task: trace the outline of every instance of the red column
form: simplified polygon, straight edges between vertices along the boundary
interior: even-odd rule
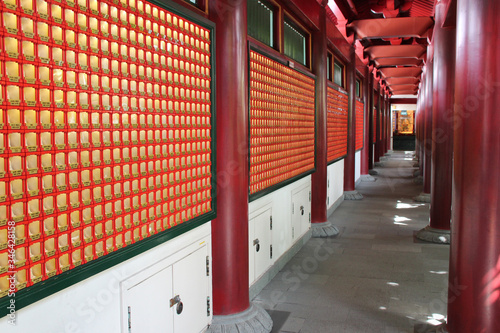
[[[421,143],[422,155],[421,166],[423,173],[423,188],[421,194],[413,199],[416,201],[421,202],[430,202],[431,180],[431,164],[432,142],[432,126],[433,88],[433,59],[432,44],[428,47],[425,79],[424,102],[422,106],[423,110],[422,118],[423,118],[422,122],[423,130],[422,129],[423,137]]]
[[[425,134],[424,141],[424,171],[423,169],[424,182],[423,193],[430,193],[431,173],[431,164],[432,142],[432,118],[433,98],[432,94],[433,88],[433,63],[432,59],[428,59],[427,66],[428,66],[427,71],[426,96],[426,101],[424,125],[424,130]]]
[[[356,98],[355,89],[355,66],[356,56],[354,46],[352,46],[350,52],[350,61],[347,67],[347,87],[349,95],[348,98],[348,131],[347,150],[347,154],[344,160],[344,198],[347,200],[357,200],[362,199],[362,195],[355,191],[355,124],[356,126],[355,117]]]
[[[368,175],[369,171],[369,152],[370,144],[369,146],[370,138],[369,124],[370,116],[370,100],[369,95],[370,89],[371,73],[368,66],[365,71],[365,78],[363,84],[363,90],[364,112],[364,132],[363,137],[364,143],[363,147],[361,151],[360,175]]]
[[[432,119],[433,129],[432,133],[431,182],[431,193],[430,222],[429,226],[418,233],[417,238],[438,243],[449,243],[449,236],[451,213],[451,206],[453,146],[453,124],[449,118],[454,106],[455,38],[456,28],[442,28],[446,15],[446,3],[439,2],[435,7],[434,50],[433,93],[433,106]]]
[[[384,123],[382,129],[382,146],[383,150],[382,151],[382,155],[386,155],[384,154],[387,153],[387,124],[389,123],[389,119],[387,109],[387,99],[388,101],[387,93],[384,92]]]
[[[375,125],[373,121],[374,111],[374,78],[372,73],[370,70],[369,77],[370,77],[369,82],[369,117],[368,128],[369,135],[368,146],[369,152],[368,150],[369,157],[368,164],[369,170],[372,170],[374,166],[374,153],[373,149],[374,145],[373,134],[374,133],[376,124]],[[376,172],[374,169],[372,172]]]
[[[375,94],[375,108],[376,118],[374,132],[375,130],[375,137],[374,158],[374,162],[376,163],[380,162],[380,133],[381,111],[381,98],[380,91],[378,88]]]
[[[212,223],[213,285],[213,307],[214,315],[227,315],[241,312],[249,308],[249,295],[248,291],[249,281],[248,224],[248,156],[247,152],[248,142],[247,75],[247,11],[246,1],[222,0],[209,1],[211,18],[216,24],[216,37],[217,111],[217,178],[218,182],[217,203],[217,217]]]
[[[452,231],[448,315],[449,333],[482,332],[500,332],[500,172],[500,113],[498,109],[500,102],[500,49],[498,45],[500,41],[500,21],[497,16],[500,11],[500,2],[495,0],[457,0],[456,64],[454,125],[454,155]]]
[[[388,94],[387,101],[387,122],[386,135],[387,133],[386,142],[386,152],[390,150],[391,148],[392,128],[392,113],[391,106],[390,97]]]
[[[316,100],[316,170],[312,175],[312,185],[311,222],[324,224],[327,220],[327,74],[326,70],[327,48],[326,25],[326,15],[325,2],[320,9],[320,19],[319,21],[322,26],[319,30],[313,34],[313,69],[316,76],[315,96]],[[317,235],[313,231],[313,236],[332,236],[321,233]]]

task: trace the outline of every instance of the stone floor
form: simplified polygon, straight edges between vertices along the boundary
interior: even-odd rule
[[[341,229],[339,237],[327,239],[311,239],[253,301],[262,306],[269,312],[274,322],[273,332],[321,333],[326,332],[378,333],[401,332],[421,333],[426,332],[425,326],[437,325],[444,320],[446,309],[449,246],[424,243],[414,237],[414,233],[428,224],[429,204],[416,203],[411,199],[420,193],[422,185],[414,185],[412,155],[394,151],[377,170],[379,174],[375,182],[361,182],[356,188],[365,198],[360,201],[344,201],[328,220]]]

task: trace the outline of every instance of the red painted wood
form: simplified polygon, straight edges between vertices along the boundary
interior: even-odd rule
[[[431,167],[432,145],[432,119],[433,97],[432,90],[433,92],[433,62],[429,52],[428,56],[426,76],[426,84],[425,93],[426,97],[423,124],[424,128],[423,149],[423,188],[422,192],[425,193],[430,194],[431,188]]]
[[[498,128],[500,121],[500,91],[499,87],[500,77],[500,50],[497,46],[500,39],[500,21],[497,16],[500,11],[500,2],[495,0],[457,0],[457,25],[455,84],[454,157],[452,231],[450,267],[450,280],[448,296],[448,323],[450,333],[481,332],[500,332],[500,208],[500,132]]]
[[[431,184],[430,226],[437,229],[450,230],[451,206],[453,146],[453,122],[449,121],[454,104],[455,40],[455,28],[441,28],[446,15],[446,4],[438,3],[435,9],[436,26],[434,32],[434,40],[435,54],[434,58],[433,99],[433,111],[432,152],[431,165],[432,169]]]
[[[312,174],[311,223],[323,223],[327,221],[327,125],[327,79],[326,64],[327,54],[326,17],[326,11],[324,6],[319,6],[319,19],[320,29],[313,36],[313,66],[316,77],[316,172]]]
[[[213,287],[213,307],[214,315],[227,315],[242,312],[249,307],[248,215],[248,129],[247,86],[247,11],[246,0],[214,0],[209,2],[210,19],[216,23],[216,39],[217,43],[216,58],[217,90],[217,179],[218,183],[217,206],[217,217],[212,223]]]
[[[360,175],[368,175],[369,171],[369,150],[371,149],[370,140],[369,121],[370,123],[370,90],[371,92],[370,83],[372,75],[367,67],[366,69],[365,78],[363,81],[363,90],[364,112],[364,132],[363,137],[364,143],[363,148],[361,152],[361,156]]]
[[[386,139],[386,152],[391,149],[392,126],[392,113],[389,95],[386,103],[387,107],[387,118]]]
[[[355,59],[356,55],[353,47],[351,50],[350,61],[346,67],[347,86],[349,94],[348,131],[348,139],[347,154],[344,160],[344,191],[355,191],[355,143],[356,123],[355,119],[356,109],[355,82]]]
[[[376,89],[375,96],[375,110],[374,108],[375,115],[374,126],[375,124],[374,131],[374,141],[375,145],[374,150],[374,162],[380,162],[380,132],[381,114],[380,110],[381,106],[381,98],[380,91]]]

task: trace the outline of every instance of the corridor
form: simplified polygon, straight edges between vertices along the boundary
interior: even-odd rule
[[[428,327],[440,324],[446,313],[449,246],[424,243],[415,239],[414,233],[427,225],[429,216],[429,204],[416,203],[411,199],[419,194],[422,185],[414,185],[412,153],[394,152],[376,169],[379,173],[375,182],[361,182],[356,188],[365,198],[360,201],[344,201],[328,220],[341,229],[338,237],[326,239],[312,238],[277,275],[253,301],[262,306],[269,312],[274,322],[273,332],[294,332],[307,333],[340,332],[358,333],[427,332]]]

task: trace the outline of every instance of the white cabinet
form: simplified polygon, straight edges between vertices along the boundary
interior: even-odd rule
[[[291,221],[292,237],[292,241],[294,242],[304,235],[310,227],[311,215],[311,204],[310,200],[311,194],[310,186],[305,186],[292,191],[292,217]]]
[[[204,331],[210,321],[211,306],[210,302],[211,292],[210,268],[208,264],[210,252],[208,242],[202,241],[190,246],[133,276],[121,283],[122,301],[122,333],[157,333],[161,332],[170,333],[194,333]]]
[[[251,282],[260,277],[272,264],[272,210],[270,206],[266,206],[249,215],[249,278]]]

